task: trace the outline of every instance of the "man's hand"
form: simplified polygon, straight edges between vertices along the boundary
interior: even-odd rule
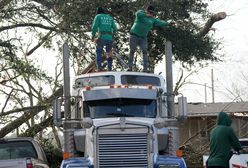
[[[91,39],[92,42],[97,43],[97,42],[99,39],[100,38],[95,38],[95,37]]]
[[[91,41],[94,42],[96,41],[94,36],[93,38],[92,36]]]
[[[157,35],[157,31],[158,30],[154,29],[152,30],[152,34]]]

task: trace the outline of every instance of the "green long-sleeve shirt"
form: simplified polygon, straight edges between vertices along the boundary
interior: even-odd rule
[[[117,29],[116,23],[115,22],[113,18],[108,14],[97,14],[94,19],[92,26],[92,37],[95,38],[96,36],[97,31],[98,33],[98,35],[97,36],[102,39],[108,40],[112,40],[113,35],[110,33],[114,33]]]
[[[138,10],[136,13],[136,17],[133,25],[130,32],[135,34],[141,37],[145,37],[149,34],[148,33],[153,27],[154,26],[164,27],[169,26],[169,23],[165,21],[162,21],[158,19],[151,17],[147,16],[145,11],[143,10]]]
[[[237,151],[241,150],[242,148],[240,143],[234,132],[234,131],[231,126],[230,128],[231,122],[231,120],[229,116],[225,113],[224,112],[220,112],[217,117],[217,125],[210,133],[210,155],[207,161],[207,165],[210,166],[220,166],[228,168],[229,166],[229,160],[231,156],[231,148],[232,148]]]

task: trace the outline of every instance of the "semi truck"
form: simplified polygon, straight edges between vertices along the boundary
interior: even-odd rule
[[[180,109],[177,114],[170,115],[167,102],[169,95],[166,88],[165,79],[160,75],[148,73],[138,72],[110,71],[112,72],[96,72],[78,75],[70,83],[69,70],[64,70],[64,97],[55,99],[54,104],[54,123],[59,126],[63,126],[64,146],[63,160],[61,164],[61,168],[150,168],[186,168],[186,164],[183,158],[180,150],[177,150],[179,146],[179,137],[178,124],[187,117],[186,102],[186,98],[180,97],[178,102]],[[69,62],[67,57],[64,61],[64,68],[68,67]],[[65,107],[62,110],[61,106]]]

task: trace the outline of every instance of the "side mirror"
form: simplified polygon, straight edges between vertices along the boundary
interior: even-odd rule
[[[62,124],[61,114],[61,110],[62,100],[58,98],[56,98],[53,102],[53,119],[54,125],[59,126],[63,125]]]

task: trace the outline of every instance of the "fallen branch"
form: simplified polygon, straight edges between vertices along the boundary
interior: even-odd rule
[[[201,30],[200,31],[198,34],[198,36],[202,37],[206,35],[211,29],[212,25],[216,22],[217,22],[226,18],[227,14],[224,12],[219,12],[219,13],[212,15]]]

